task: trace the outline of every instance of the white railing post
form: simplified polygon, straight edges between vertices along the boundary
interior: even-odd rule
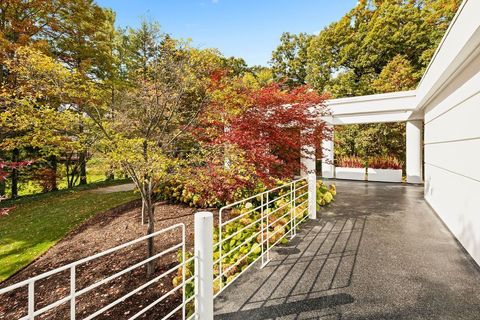
[[[75,320],[76,318],[76,300],[75,296],[76,292],[76,270],[75,265],[72,265],[70,269],[70,318],[71,320]]]
[[[315,147],[310,145],[306,145],[301,148],[301,158],[302,170],[301,175],[306,178],[308,186],[308,211],[310,219],[316,219],[316,166],[315,151]]]
[[[315,172],[311,173],[308,173],[307,177],[308,185],[308,206],[309,218],[312,219],[316,219],[316,189],[316,176]]]
[[[35,318],[34,314],[35,310],[35,302],[34,298],[35,296],[34,281],[30,281],[28,285],[28,318],[29,320],[33,320]]]
[[[195,258],[195,294],[196,298],[195,302],[198,319],[205,320],[213,320],[213,214],[210,212],[199,212],[195,214],[194,223]]]

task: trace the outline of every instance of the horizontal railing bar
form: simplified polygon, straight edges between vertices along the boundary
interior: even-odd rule
[[[131,241],[118,246],[85,258],[79,260],[55,269],[41,274],[18,283],[8,287],[0,289],[0,295],[10,291],[24,286],[29,284],[30,282],[34,282],[43,279],[52,275],[69,269],[74,266],[78,266],[79,265],[90,261],[109,254],[129,246],[156,236],[180,227],[184,228],[185,226],[182,222],[169,227]]]
[[[58,306],[69,301],[73,297],[70,295],[67,296],[59,300],[40,309],[35,311],[33,314],[33,316],[37,316]],[[28,319],[28,316],[27,317]]]
[[[302,223],[302,222],[308,218],[308,215],[306,215],[306,216],[299,220],[296,225],[298,225]],[[306,208],[300,213],[302,214],[306,211],[307,211],[308,208]]]
[[[282,219],[286,216],[291,214],[291,210],[290,210],[283,215],[270,224],[267,225],[267,228],[272,227],[273,227],[273,225]],[[285,225],[287,225],[294,219],[291,219],[287,221]]]
[[[113,275],[93,284],[76,292],[75,295],[77,297],[102,285],[110,281],[119,277],[128,272],[145,264],[149,262],[173,251],[183,246],[183,243],[180,243],[151,257],[147,259],[143,260],[138,263],[127,268]]]
[[[296,183],[302,181],[307,181],[307,178],[305,177],[287,183],[281,186],[271,189],[267,190],[252,196],[245,199],[240,200],[235,202],[231,204],[229,204],[221,208],[222,209],[220,210],[229,208],[231,207],[242,203],[255,198],[262,195],[275,191],[281,188],[283,188],[289,186],[294,183]]]
[[[223,254],[222,257],[221,257],[215,261],[214,260],[214,264],[220,262],[220,259],[228,256],[237,250],[241,247],[249,243],[253,239],[260,234],[261,234],[262,230],[260,230],[260,231],[254,234],[247,239],[249,240],[244,240],[241,244],[237,246],[233,249],[232,249],[227,253]]]
[[[165,316],[160,320],[164,320],[169,318],[174,314],[180,310],[182,307],[183,309],[183,303],[179,305]]]
[[[289,203],[288,201],[287,203],[280,207],[275,209],[270,212],[269,212],[265,215],[268,217],[274,213],[277,212],[282,209],[289,205],[291,205],[290,201]]]
[[[297,200],[303,197],[308,196],[308,191],[298,196],[295,196],[297,197],[292,200]]]
[[[214,298],[215,298],[232,283],[242,274],[245,272],[253,265],[263,256],[261,255],[260,255],[242,271],[237,275],[228,283],[221,288],[214,296]],[[219,275],[221,276],[217,276],[214,280],[215,280],[224,275]]]
[[[162,301],[169,296],[175,292],[179,289],[183,287],[185,282],[189,282],[196,276],[192,276],[184,282],[181,283],[162,296],[158,299],[153,302],[146,307],[130,318],[128,319],[135,319],[139,316],[143,314],[154,306]]]
[[[119,303],[124,301],[133,295],[161,279],[169,274],[182,267],[186,266],[186,264],[193,260],[196,257],[192,257],[188,259],[165,272],[149,281],[118,299],[114,301],[108,305],[99,310],[85,318],[84,320],[92,319],[98,315],[99,315],[113,307]],[[188,281],[186,279],[185,283]]]
[[[220,225],[223,226],[241,218],[246,215],[256,211],[257,210],[262,208],[262,205],[259,206],[247,212],[243,213],[242,214],[238,216],[221,223]]]
[[[308,186],[308,184],[301,184],[303,185],[296,186],[295,191],[301,190],[301,189],[309,187]]]
[[[253,222],[239,230],[238,230],[231,234],[226,238],[222,239],[222,240],[217,242],[218,244],[222,244],[226,241],[229,240],[235,236],[239,233],[245,230],[254,226],[257,222],[262,220],[262,218],[259,218]]]
[[[180,310],[180,308],[181,308],[188,303],[193,300],[194,297],[195,299],[195,296],[191,296],[193,297],[188,298],[185,302],[181,304],[171,311],[164,317],[161,319],[164,320],[170,318],[176,312]]]
[[[39,315],[56,307],[71,300],[73,297],[77,297],[113,279],[114,279],[131,270],[134,269],[140,265],[142,265],[167,253],[172,251],[179,247],[174,247],[173,250],[168,249],[148,259],[144,260],[137,264],[124,270],[121,272],[114,275],[94,284],[89,287],[83,289],[67,296],[34,312],[34,316]],[[176,268],[178,269],[183,264],[179,264]],[[92,317],[88,317],[84,320],[94,318]],[[96,312],[95,316],[101,313]],[[102,311],[103,312],[109,309],[108,307],[107,309]]]
[[[308,195],[308,192],[305,192],[305,193],[295,198],[294,197],[294,201],[295,201],[303,197]]]
[[[272,199],[269,199],[269,201],[263,205],[266,206],[268,208],[269,205],[279,200],[291,195],[291,194],[290,190],[289,192],[283,195],[281,195]]]

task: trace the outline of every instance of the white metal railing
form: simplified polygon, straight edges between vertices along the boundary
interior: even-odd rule
[[[188,303],[195,299],[195,294],[187,298],[185,288],[188,283],[194,281],[195,275],[186,279],[186,269],[188,264],[194,262],[196,256],[186,259],[186,238],[185,225],[180,223],[115,247],[47,272],[20,282],[0,290],[0,296],[26,286],[28,290],[27,315],[18,319],[34,319],[48,311],[66,303],[70,304],[70,319],[76,319],[76,299],[80,296],[102,285],[152,261],[180,249],[182,253],[182,261],[172,268],[164,272],[112,302],[91,314],[83,318],[85,320],[92,319],[137,293],[181,268],[182,268],[182,282],[156,300],[145,307],[128,319],[136,319],[169,296],[182,289],[182,303],[176,307],[161,319],[166,319],[170,317],[181,310],[182,315],[182,319],[186,319],[186,307]],[[76,287],[76,271],[79,266],[99,258],[146,240],[160,235],[168,232],[181,232],[181,241],[178,243],[152,256],[88,286],[80,289]],[[69,270],[70,278],[70,294],[37,310],[35,307],[35,283],[38,281],[67,270]],[[194,318],[197,314],[193,313],[188,319]]]
[[[31,319],[65,303],[70,303],[70,320],[76,319],[76,298],[145,264],[180,249],[182,261],[173,267],[84,318],[91,319],[103,313],[137,293],[181,268],[182,282],[128,319],[136,319],[171,295],[182,289],[182,302],[161,319],[167,319],[180,312],[184,320],[196,319],[213,320],[213,299],[256,262],[261,258],[264,267],[270,260],[269,252],[287,236],[294,237],[299,224],[309,217],[315,218],[315,176],[311,175],[288,183],[226,206],[220,209],[218,227],[214,229],[213,216],[212,212],[199,212],[195,214],[194,235],[194,252],[191,258],[186,258],[186,234],[185,225],[181,223],[126,243],[10,286],[0,290],[0,296],[23,287],[28,287],[27,315],[18,319]],[[181,241],[169,248],[162,251],[123,270],[81,289],[76,287],[76,271],[79,266],[96,259],[167,232],[181,231]],[[67,270],[70,274],[70,295],[37,310],[35,306],[35,282]],[[194,292],[191,297],[186,296],[186,286],[194,280]],[[224,260],[236,254],[235,262],[225,267]],[[193,275],[186,279],[186,269],[193,262]],[[229,272],[241,265],[241,270],[228,277]],[[251,234],[242,239],[242,232],[250,229]],[[187,315],[187,307],[192,305],[195,301],[191,315]],[[218,241],[214,244],[214,230],[217,232]],[[215,282],[220,286],[214,294]],[[233,224],[237,229],[227,231]],[[258,254],[257,257],[247,260],[253,254]],[[232,213],[236,210],[240,210],[238,216]],[[233,244],[224,249],[226,243]]]
[[[307,178],[302,178],[225,206],[220,209],[218,225],[218,241],[214,245],[214,252],[218,252],[213,264],[219,267],[215,273],[214,282],[217,286],[215,297],[220,293],[252,265],[261,258],[261,267],[265,266],[270,260],[269,251],[289,235],[292,239],[296,234],[297,226],[308,217],[308,209],[309,195]],[[236,262],[225,267],[225,259],[237,255]],[[242,240],[242,232],[249,231],[253,232]],[[231,216],[234,210],[240,210],[240,214]],[[228,276],[240,266],[241,271]],[[249,257],[256,254],[260,255],[249,261]],[[240,223],[243,218],[244,222]]]

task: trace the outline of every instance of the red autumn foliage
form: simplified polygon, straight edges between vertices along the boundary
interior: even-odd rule
[[[212,91],[222,92],[221,98],[212,102],[201,119],[201,125],[196,130],[196,134],[202,141],[216,145],[223,144],[232,144],[244,151],[246,161],[250,164],[255,166],[256,174],[264,183],[269,184],[273,178],[289,178],[299,171],[300,167],[299,157],[301,147],[305,145],[314,145],[317,149],[321,149],[321,140],[329,138],[331,134],[324,121],[320,120],[320,116],[327,115],[328,111],[324,103],[326,96],[318,94],[307,86],[301,86],[292,90],[284,90],[279,83],[274,83],[262,88],[256,89],[248,88],[237,83],[226,83],[217,73],[213,79]]]
[[[30,165],[33,161],[20,161],[18,162],[4,161],[0,159],[0,181],[3,181],[7,179],[10,174],[11,169],[19,169],[26,166]],[[7,215],[13,208],[11,207],[9,208],[0,208],[0,216]],[[4,198],[0,196],[0,201],[4,199]]]
[[[355,156],[345,156],[338,159],[337,164],[338,167],[353,168],[365,168],[365,160],[359,157]]]
[[[40,185],[42,188],[42,192],[46,192],[53,191],[56,187],[57,174],[56,171],[50,168],[42,168],[38,169],[34,172],[33,179],[37,181]]]
[[[402,169],[403,165],[401,161],[396,158],[392,156],[385,156],[383,157],[375,157],[370,159],[369,158],[368,167],[376,169]]]

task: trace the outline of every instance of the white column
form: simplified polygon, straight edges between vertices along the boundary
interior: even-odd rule
[[[301,149],[301,163],[302,167],[301,172],[301,176],[307,178],[308,188],[308,194],[309,198],[308,201],[308,210],[310,219],[316,219],[316,169],[315,146],[303,146]]]
[[[324,139],[322,142],[322,177],[327,178],[334,178],[335,174],[334,159],[334,149],[333,130],[333,126],[330,126],[330,127],[332,131],[332,139],[330,140]]]
[[[422,156],[422,130],[423,120],[413,120],[411,121],[407,121],[406,126],[406,165],[407,183],[422,183],[422,169],[423,165]]]
[[[195,262],[195,291],[196,297],[195,301],[196,307],[196,311],[199,315],[199,319],[206,320],[213,320],[213,214],[210,212],[199,212],[195,214],[194,221],[194,253],[196,257]]]

